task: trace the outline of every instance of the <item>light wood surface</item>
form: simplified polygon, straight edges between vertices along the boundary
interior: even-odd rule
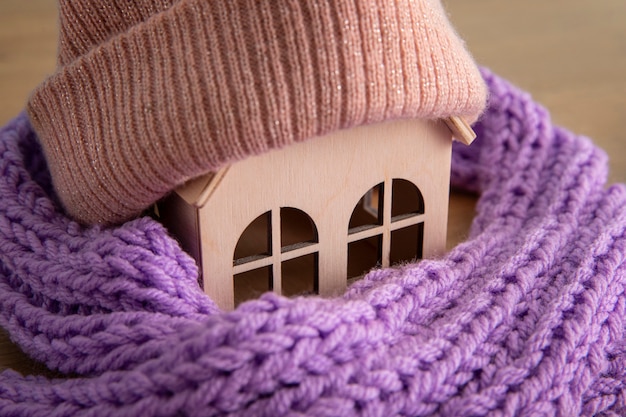
[[[556,1],[532,0],[513,2],[498,0],[444,0],[452,21],[479,63],[488,67],[529,92],[549,109],[555,122],[573,131],[593,138],[610,156],[610,182],[626,182],[626,136],[623,131],[626,112],[626,0],[580,0]],[[0,0],[0,124],[4,124],[22,110],[28,94],[45,76],[54,70],[56,43],[56,5],[54,0]],[[474,213],[475,196],[452,194],[448,231],[448,247],[465,238]],[[0,329],[0,369],[11,368],[26,374],[52,374],[22,354]]]

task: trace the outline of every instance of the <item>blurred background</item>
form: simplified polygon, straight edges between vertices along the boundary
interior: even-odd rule
[[[534,99],[550,109],[554,122],[578,133],[590,137],[610,155],[610,182],[626,182],[626,0],[528,0],[515,2],[498,0],[442,0],[452,21],[480,65],[486,66],[533,95]],[[0,0],[0,127],[21,112],[30,91],[55,69],[57,34],[56,0]],[[475,196],[452,193],[448,237],[450,247],[465,238],[474,213]],[[0,369],[11,368],[26,374],[51,374],[45,367],[30,360],[10,340],[0,328]]]

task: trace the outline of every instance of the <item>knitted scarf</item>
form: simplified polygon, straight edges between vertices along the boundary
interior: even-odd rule
[[[606,187],[606,156],[588,140],[552,125],[548,114],[525,93],[483,69],[490,91],[490,106],[475,128],[480,138],[472,147],[454,149],[452,185],[481,195],[469,239],[442,258],[372,272],[336,299],[313,297],[289,299],[270,293],[224,313],[198,289],[196,266],[157,222],[145,217],[116,228],[84,228],[65,217],[50,190],[50,181],[36,139],[25,116],[18,117],[0,131],[0,324],[29,355],[72,378],[52,380],[41,377],[23,377],[10,370],[0,374],[0,416],[372,416],[626,416],[626,295],[626,186]]]

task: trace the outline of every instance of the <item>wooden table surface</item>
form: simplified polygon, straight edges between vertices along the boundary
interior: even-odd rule
[[[486,66],[531,93],[534,98],[549,109],[555,122],[592,139],[610,155],[610,182],[626,182],[626,81],[626,0],[582,0],[556,1],[532,0],[513,2],[497,0],[444,0],[452,21],[479,63]],[[30,91],[54,70],[57,33],[56,1],[52,0],[1,0],[0,5],[0,126],[21,112]],[[449,247],[465,237],[474,213],[475,197],[453,193],[450,206]],[[55,375],[26,357],[9,339],[8,335],[0,329],[0,369],[12,368],[25,374]]]

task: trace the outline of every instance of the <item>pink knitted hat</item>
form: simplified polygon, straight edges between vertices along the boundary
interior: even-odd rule
[[[132,217],[187,180],[250,156],[340,129],[396,118],[440,118],[460,115],[474,121],[485,105],[486,90],[475,64],[448,21],[439,0],[125,0],[60,0],[60,38],[58,70],[35,90],[28,104],[28,113],[42,143],[56,190],[68,213],[83,223],[117,223]]]

